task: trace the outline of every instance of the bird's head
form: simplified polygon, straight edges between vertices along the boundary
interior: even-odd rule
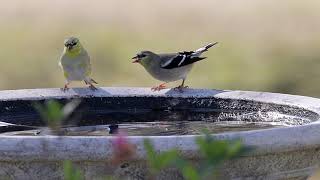
[[[65,49],[67,52],[76,52],[81,51],[81,49],[82,47],[80,42],[78,38],[74,37],[70,37],[66,39],[65,39],[64,43]]]
[[[156,56],[156,54],[150,51],[142,51],[132,58],[134,61],[131,63],[138,63],[144,65],[148,64],[152,59],[152,58]]]

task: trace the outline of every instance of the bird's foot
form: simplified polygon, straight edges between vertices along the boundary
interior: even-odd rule
[[[94,85],[90,84],[89,88],[93,91],[98,90]]]
[[[91,85],[93,84],[91,83],[98,84],[96,81],[90,78],[89,80],[84,80],[84,83],[87,85]]]
[[[185,86],[179,85],[179,86],[174,88],[175,91],[180,91],[178,92],[183,93],[183,90],[187,88],[189,88],[189,86]]]
[[[61,91],[65,92],[69,90],[69,88],[66,84],[63,88],[59,88],[61,89]]]
[[[163,84],[158,85],[160,86],[152,87],[151,90],[154,91],[159,91],[166,88],[165,83]]]
[[[95,84],[98,84],[98,82],[97,82],[93,79],[91,79],[91,82]]]

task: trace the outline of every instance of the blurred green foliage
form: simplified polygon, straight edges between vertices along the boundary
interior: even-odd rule
[[[150,167],[152,175],[154,175],[160,171],[169,167],[173,167],[179,169],[185,179],[189,180],[212,179],[216,178],[218,174],[219,166],[225,161],[234,158],[238,157],[242,154],[249,151],[250,149],[242,145],[241,141],[237,140],[233,141],[217,140],[213,138],[213,137],[206,133],[204,136],[201,136],[196,139],[197,144],[201,155],[200,162],[197,167],[193,162],[183,158],[179,153],[178,149],[173,149],[165,152],[157,153],[154,148],[150,141],[146,139],[144,142],[144,146],[146,150],[147,154],[147,161]]]
[[[65,118],[65,115],[63,111],[63,105],[58,102],[54,100],[50,100],[44,103],[46,104],[43,105],[39,104],[35,104],[35,107],[39,113],[42,119],[47,125],[47,126],[53,130],[59,130],[60,126],[61,127],[63,119]]]
[[[150,77],[141,66],[131,63],[130,58],[141,50],[146,49],[158,52],[174,52],[184,50],[194,50],[209,42],[218,41],[219,45],[206,53],[207,60],[197,63],[186,82],[190,87],[201,88],[233,89],[267,91],[316,96],[320,96],[320,87],[318,83],[320,79],[320,55],[318,49],[320,42],[319,32],[320,28],[319,14],[320,2],[311,0],[257,1],[253,0],[239,1],[192,0],[185,3],[178,1],[170,1],[170,7],[167,1],[156,0],[151,2],[145,0],[139,1],[126,0],[122,1],[111,0],[107,2],[78,0],[76,4],[72,1],[32,1],[11,0],[2,4],[0,14],[0,89],[62,87],[64,83],[63,75],[57,64],[58,60],[63,48],[63,39],[71,35],[79,37],[82,43],[91,55],[93,67],[93,78],[97,80],[101,86],[153,86],[159,82]],[[83,83],[73,83],[74,86],[83,86]]]
[[[74,99],[64,105],[55,100],[48,100],[43,103],[45,104],[40,104],[38,103],[34,105],[35,109],[40,113],[41,118],[45,123],[53,132],[54,133],[58,133],[64,122],[67,121],[70,116],[78,106],[80,104],[80,100],[78,99]]]
[[[144,139],[144,147],[146,151],[147,155],[147,161],[150,167],[151,173],[154,174],[163,169],[168,167],[168,166],[172,165],[178,161],[180,160],[179,153],[177,149],[173,149],[159,154],[156,152],[155,151],[153,146],[150,141],[146,139],[145,141]]]
[[[64,171],[64,180],[83,180],[84,178],[84,177],[81,171],[74,166],[71,161],[64,161],[63,165]]]
[[[186,180],[217,179],[219,165],[225,161],[239,156],[243,153],[249,150],[243,146],[240,141],[234,141],[216,140],[212,138],[209,134],[205,134],[205,135],[196,139],[200,152],[202,156],[200,160],[200,164],[197,166],[191,161],[184,158],[180,155],[178,149],[174,149],[159,153],[156,152],[151,142],[147,139],[144,140],[144,147],[146,151],[147,155],[147,161],[151,175],[155,177],[160,171],[170,167],[173,168],[177,168],[182,174]],[[75,168],[71,161],[64,161],[64,180],[79,180],[84,179],[83,173],[79,169]],[[110,175],[101,179],[116,179]]]

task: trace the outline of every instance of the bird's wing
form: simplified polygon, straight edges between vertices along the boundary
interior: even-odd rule
[[[68,62],[68,57],[66,57],[64,53],[63,53],[60,58],[60,60],[58,64],[63,71],[65,79],[66,78],[70,77],[69,76],[69,74],[72,70],[72,69],[68,63],[65,62]]]
[[[79,64],[79,68],[81,71],[82,72],[87,76],[89,76],[91,73],[91,69],[90,56],[87,54],[81,57],[82,59],[80,63]]]
[[[183,51],[185,52],[181,52],[174,54],[170,55],[166,55],[160,56],[161,60],[161,68],[167,69],[171,69],[180,67],[191,64],[206,58],[204,57],[193,56],[194,52],[192,51]]]
[[[58,64],[60,68],[62,68],[63,70],[62,60],[64,57],[64,53],[60,56]]]
[[[63,68],[60,60],[58,63],[58,64],[60,68]]]

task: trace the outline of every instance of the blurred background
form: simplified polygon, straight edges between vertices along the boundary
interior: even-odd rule
[[[157,52],[174,52],[184,50],[194,50],[210,42],[219,41],[218,45],[206,53],[207,59],[198,63],[189,75],[186,84],[192,87],[197,88],[232,89],[277,92],[320,97],[320,27],[320,1],[313,0],[266,0],[262,1],[256,0],[190,0],[186,1],[160,0],[155,1],[145,0],[134,1],[130,0],[110,0],[102,1],[72,0],[68,1],[62,0],[49,1],[43,0],[2,0],[0,8],[0,89],[43,88],[64,86],[64,77],[58,65],[58,60],[63,48],[63,40],[70,35],[78,37],[91,56],[93,67],[93,78],[99,82],[101,86],[142,86],[147,87],[158,85],[159,81],[155,80],[146,73],[142,66],[131,63],[131,57],[141,50],[151,50]],[[82,83],[74,83],[73,86],[82,86]],[[171,83],[173,88],[177,83]]]

